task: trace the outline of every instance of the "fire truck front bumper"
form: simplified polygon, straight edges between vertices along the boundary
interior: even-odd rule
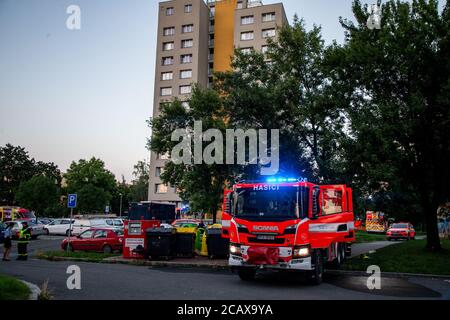
[[[293,252],[292,248],[279,248],[279,258],[278,263],[253,263],[249,261],[247,254],[248,247],[242,245],[240,254],[236,254],[230,253],[229,261],[229,265],[232,269],[237,268],[249,267],[263,269],[289,270],[296,271],[294,270],[303,271],[309,271],[313,270],[312,264],[310,256],[304,257],[293,257]]]

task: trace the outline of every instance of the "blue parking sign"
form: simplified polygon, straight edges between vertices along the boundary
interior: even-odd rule
[[[68,208],[76,208],[77,204],[77,194],[69,194],[68,197]]]

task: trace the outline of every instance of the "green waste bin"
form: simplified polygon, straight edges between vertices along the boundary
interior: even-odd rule
[[[211,259],[216,258],[224,258],[228,256],[229,252],[229,239],[223,238],[222,235],[222,228],[220,227],[212,226],[206,230],[207,237],[206,241],[207,243],[208,255]]]
[[[197,252],[201,252],[202,248],[202,239],[204,232],[205,234],[205,229],[203,228],[198,228],[196,235],[195,242],[195,249]]]

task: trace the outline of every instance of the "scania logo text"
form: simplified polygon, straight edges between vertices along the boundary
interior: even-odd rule
[[[253,230],[256,231],[277,231],[278,233],[279,229],[278,226],[253,226]]]

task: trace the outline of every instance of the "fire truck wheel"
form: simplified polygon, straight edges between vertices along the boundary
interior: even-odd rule
[[[255,279],[256,273],[256,269],[250,268],[242,268],[238,270],[238,274],[241,280],[246,281],[251,281]]]
[[[309,282],[314,285],[319,285],[322,283],[323,277],[324,266],[322,252],[319,250],[315,250],[312,257],[313,258],[314,266],[314,270],[311,271]]]
[[[112,253],[112,249],[111,246],[107,245],[106,244],[103,248],[103,253],[107,254],[111,254]]]

